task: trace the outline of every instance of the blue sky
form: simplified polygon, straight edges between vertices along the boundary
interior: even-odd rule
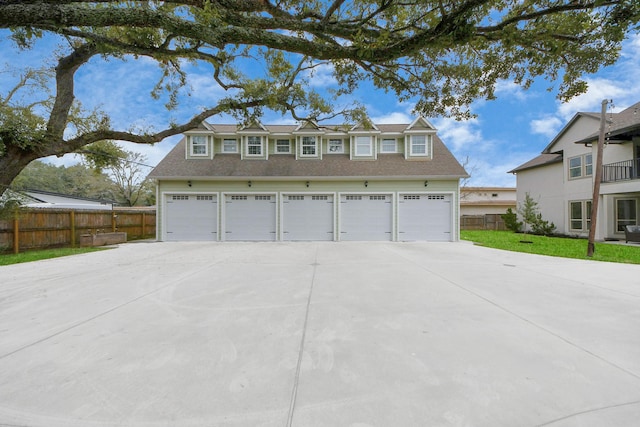
[[[515,177],[506,172],[539,154],[577,111],[599,112],[602,99],[613,99],[616,112],[640,101],[640,80],[636,77],[640,66],[640,35],[634,35],[624,43],[621,57],[617,63],[585,78],[589,84],[589,92],[566,103],[558,102],[554,88],[559,84],[540,79],[529,90],[524,90],[509,82],[501,82],[496,93],[498,99],[491,101],[478,100],[471,107],[477,118],[462,122],[440,117],[427,117],[438,130],[438,134],[461,163],[468,159],[467,168],[472,176],[467,185],[478,186],[515,186]],[[135,61],[105,60],[95,58],[77,73],[76,94],[85,107],[99,107],[111,115],[114,127],[127,130],[131,127],[161,129],[172,117],[184,120],[222,95],[222,91],[212,83],[206,68],[189,66],[189,84],[191,95],[183,99],[178,111],[169,114],[161,102],[152,100],[149,94],[158,77],[158,69],[154,62],[144,58]],[[412,102],[399,103],[394,96],[370,87],[364,87],[356,92],[353,98],[366,106],[368,112],[374,123],[410,123],[415,117]],[[6,38],[8,32],[0,30],[0,70],[19,69],[26,66],[39,67],[45,61],[52,64],[52,53],[56,46],[50,40],[40,41],[32,51],[17,52]],[[123,144],[127,149],[141,152],[147,156],[148,164],[155,165],[181,139],[178,135],[151,146],[143,146],[129,143]],[[327,70],[320,70],[310,82],[319,89],[332,86],[333,81]],[[263,123],[294,123],[291,118],[268,112],[263,117]],[[4,71],[0,76],[0,93],[5,94],[16,79]],[[68,155],[61,158],[46,159],[51,163],[68,165],[78,162],[78,157]],[[231,117],[211,117],[209,123],[235,123]]]

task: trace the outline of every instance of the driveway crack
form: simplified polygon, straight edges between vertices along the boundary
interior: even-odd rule
[[[300,342],[297,364],[291,396],[287,423],[287,427],[291,427],[293,422],[294,413],[296,404],[297,394],[300,377],[302,361],[304,353],[304,348],[309,317],[311,303],[315,281],[318,263],[317,261],[318,257],[318,247],[316,244],[316,249],[314,262],[311,265],[313,268],[312,276],[308,294],[305,312],[305,316],[302,330],[302,334]]]
[[[119,309],[145,298],[153,294],[161,291],[168,287],[175,286],[176,282],[172,282],[160,287],[152,290],[97,314],[91,317],[79,321],[69,326],[51,334],[4,354],[0,355],[0,360],[11,356],[24,350],[42,343],[67,332],[111,313]],[[193,275],[206,268],[202,268],[182,278],[181,281],[188,277]]]
[[[598,354],[576,343],[554,331],[535,322],[505,307],[476,291],[462,285],[432,270],[431,270],[398,252],[396,254],[409,262],[450,284],[488,303],[501,310],[542,331],[591,356],[637,379],[640,379],[640,374],[639,374],[613,362]]]
[[[640,404],[640,399],[635,401],[627,402],[623,403],[610,405],[602,407],[590,409],[578,412],[561,417],[538,425],[535,427],[541,427],[550,426],[558,422],[564,421],[581,415],[590,414],[611,409]]]

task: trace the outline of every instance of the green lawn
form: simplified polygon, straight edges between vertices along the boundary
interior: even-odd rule
[[[640,264],[640,244],[634,244],[630,246],[600,242],[596,242],[594,256],[590,258],[586,256],[587,248],[587,239],[561,238],[519,234],[507,231],[461,230],[461,239],[472,241],[476,244],[492,248],[543,255],[572,258],[624,263]],[[524,239],[533,243],[522,243]]]
[[[88,247],[86,248],[64,248],[40,250],[28,251],[17,254],[0,254],[0,266],[21,263],[53,258],[73,255],[104,250],[107,248],[102,248]]]

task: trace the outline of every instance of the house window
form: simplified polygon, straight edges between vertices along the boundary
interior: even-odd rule
[[[191,155],[196,156],[207,156],[207,136],[191,136]]]
[[[591,223],[591,209],[592,201],[571,201],[570,204],[570,229],[576,231],[585,231],[590,229]]]
[[[580,156],[574,157],[569,159],[569,178],[572,179],[589,176],[593,175],[592,174],[593,168],[593,164],[592,160],[593,158],[592,154],[586,154]]]
[[[372,156],[372,138],[369,136],[356,136],[356,145],[355,156]]]
[[[582,158],[580,157],[575,157],[570,159],[569,160],[569,177],[572,178],[576,178],[581,176],[582,168]]]
[[[276,153],[281,154],[288,154],[291,152],[290,147],[290,140],[286,139],[279,139],[277,140],[276,141]]]
[[[626,225],[637,225],[637,218],[636,199],[617,199],[616,202],[616,230],[619,232],[623,232]]]
[[[411,135],[410,140],[410,154],[415,155],[422,156],[427,155],[427,135]]]
[[[583,230],[583,221],[582,210],[583,212],[582,202],[570,202],[570,230]]]
[[[237,153],[238,151],[238,147],[237,140],[235,139],[224,139],[223,142],[223,153]]]
[[[584,156],[585,158],[584,165],[585,163],[585,176],[591,176],[592,174],[593,167],[592,160],[592,154],[588,154]]]
[[[382,140],[381,149],[381,153],[395,153],[397,152],[396,139],[384,139]]]
[[[331,139],[329,140],[328,151],[330,153],[344,153],[344,147],[343,140],[339,139]]]
[[[316,137],[314,136],[303,136],[302,139],[302,155],[305,156],[315,156],[317,151],[316,142]]]
[[[262,156],[262,140],[260,136],[247,136],[247,154],[251,156]]]

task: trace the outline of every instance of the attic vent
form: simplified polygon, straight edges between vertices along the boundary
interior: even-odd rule
[[[370,197],[369,195],[369,200],[379,200],[384,201],[386,200],[386,196],[384,195],[371,195]]]
[[[429,195],[428,198],[428,200],[444,200],[445,198],[445,196],[443,195]]]
[[[187,195],[172,195],[172,200],[188,200],[189,198],[189,196]]]
[[[271,196],[269,195],[256,195],[255,198],[255,200],[271,200]]]
[[[231,198],[231,200],[247,200],[247,196],[245,195],[232,195]]]
[[[362,200],[362,196],[360,195],[347,195],[346,198],[346,200]]]
[[[212,201],[213,199],[213,195],[197,195],[197,200],[202,201]]]
[[[420,195],[404,195],[403,198],[403,200],[420,200]]]
[[[289,195],[288,198],[288,200],[304,200],[304,196],[302,195]]]
[[[326,195],[313,195],[312,198],[312,200],[328,200],[328,196]]]

